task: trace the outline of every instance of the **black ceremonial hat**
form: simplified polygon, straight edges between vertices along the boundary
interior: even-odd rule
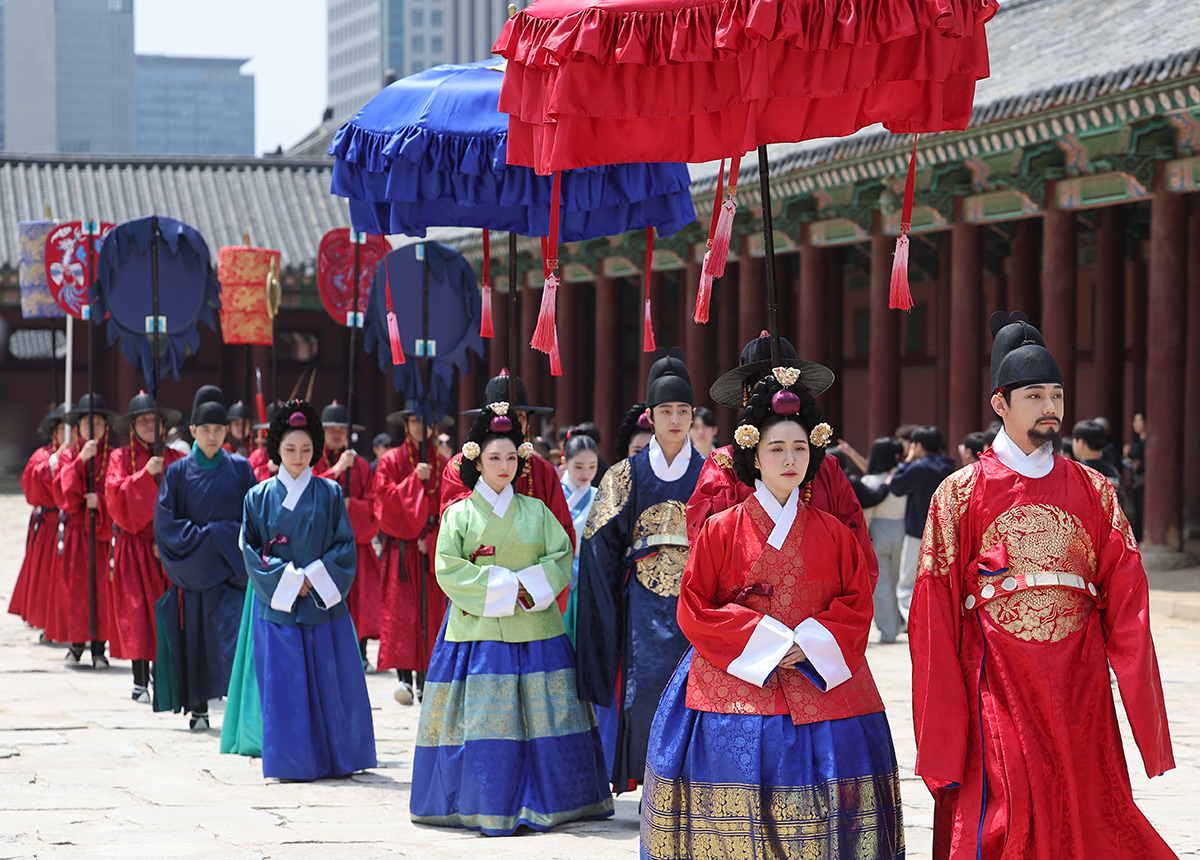
[[[682,348],[676,347],[667,352],[662,352],[652,365],[647,378],[647,406],[652,409],[661,403],[682,402],[695,406],[695,399],[690,380],[690,375],[684,361],[684,354]]]
[[[44,438],[48,438],[52,436],[56,427],[66,421],[67,405],[60,403],[47,413],[40,423],[38,429],[38,433]]]
[[[326,427],[350,427],[348,412],[345,406],[335,401],[324,407],[320,415],[321,424]],[[351,428],[354,432],[361,432],[365,430],[365,425],[354,424]]]
[[[228,425],[228,420],[224,404],[224,398],[222,390],[214,385],[204,385],[198,389],[194,398],[190,419],[190,426],[199,426],[208,424]]]
[[[142,390],[130,400],[128,409],[126,414],[117,418],[113,424],[114,432],[120,435],[127,433],[138,415],[154,413],[155,409],[155,398]],[[160,412],[162,423],[162,429],[169,429],[178,423],[183,415],[177,410],[161,407]]]
[[[90,411],[101,415],[111,427],[119,416],[107,408],[104,398],[98,394],[84,394],[74,408],[66,413],[66,421],[73,425],[78,424]]]
[[[509,402],[509,387],[510,377],[507,369],[502,369],[501,374],[490,379],[486,386],[484,403]],[[518,412],[525,412],[530,415],[549,414],[553,412],[552,408],[528,405],[529,399],[525,385],[519,377],[514,377],[517,403],[514,408]],[[482,413],[482,409],[472,409],[461,413],[466,417],[473,419],[477,417]]]
[[[994,339],[991,361],[991,388],[993,393],[1008,389],[1039,383],[1063,385],[1063,378],[1054,356],[1046,347],[1042,335],[1029,321],[1027,315],[1019,311],[1008,313],[998,311],[990,317],[990,328]]]
[[[715,402],[740,410],[744,407],[747,393],[760,379],[769,374],[777,366],[800,368],[801,373],[799,383],[809,390],[814,397],[826,391],[832,384],[835,377],[830,369],[818,363],[798,359],[797,351],[786,338],[780,338],[780,362],[772,362],[770,355],[770,335],[764,331],[761,336],[747,343],[742,350],[739,367],[724,374],[712,384],[709,394]]]

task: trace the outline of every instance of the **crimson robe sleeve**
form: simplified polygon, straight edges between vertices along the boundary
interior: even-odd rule
[[[445,513],[446,509],[458,501],[470,497],[472,491],[463,484],[459,471],[462,454],[455,454],[444,468],[442,478],[439,516]]]
[[[696,541],[706,520],[715,514],[733,507],[742,501],[744,495],[739,493],[739,487],[745,487],[736,478],[730,469],[725,468],[720,464],[718,455],[728,456],[728,448],[721,448],[714,451],[704,462],[694,490],[687,504],[686,511],[687,534],[690,544]],[[747,496],[750,488],[745,488]]]
[[[1102,476],[1091,482],[1099,494],[1106,521],[1098,559],[1098,585],[1102,599],[1101,606],[1106,655],[1117,678],[1124,707],[1148,777],[1157,776],[1175,767],[1161,680],[1149,623],[1148,582],[1131,528],[1120,506],[1113,486]]]
[[[926,524],[910,612],[908,632],[912,663],[913,715],[917,746],[915,772],[923,778],[931,791],[963,783],[970,717],[959,647],[962,622],[962,584],[966,560],[961,555],[960,539],[977,465],[944,482],[933,495]]]
[[[55,497],[60,501],[60,507],[71,515],[76,515],[86,510],[87,476],[87,463],[78,456],[78,452],[71,451],[69,457],[66,451],[60,459],[57,478],[59,490]]]
[[[51,452],[36,463],[30,473],[31,486],[26,488],[24,477],[22,481],[22,487],[28,495],[32,491],[44,501],[32,503],[58,507],[60,500],[56,494],[58,466],[61,456],[57,457]],[[34,484],[41,486],[35,489]]]
[[[410,468],[398,457],[389,452],[378,462],[374,482],[374,511],[381,530],[390,536],[402,540],[415,540],[420,537],[430,514],[429,498],[426,492],[426,484],[417,478],[416,471]],[[403,448],[392,449],[399,453]]]
[[[129,533],[139,533],[153,522],[159,487],[152,475],[144,468],[131,474],[135,453],[129,448],[123,448],[112,452],[106,472],[104,489],[107,507],[113,519],[122,530]]]
[[[42,505],[45,493],[43,488],[44,484],[39,480],[39,472],[44,470],[44,465],[48,458],[45,447],[34,452],[23,470],[20,484],[27,502],[33,506]]]
[[[866,560],[854,535],[840,521],[831,515],[820,520],[833,539],[833,557],[818,561],[824,565],[836,566],[839,573],[840,591],[825,610],[814,614],[797,628],[798,632],[809,621],[815,621],[834,639],[844,661],[845,681],[863,665],[873,614],[873,597],[874,583],[868,574]],[[814,562],[806,557],[806,563],[810,564]],[[812,647],[806,647],[806,652],[812,651]]]
[[[879,576],[878,562],[869,533],[862,507],[848,478],[832,457],[827,457],[818,475],[818,480],[825,477],[828,502],[827,512],[848,527],[862,549],[872,589]]]

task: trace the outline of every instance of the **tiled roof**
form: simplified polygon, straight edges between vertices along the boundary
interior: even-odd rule
[[[330,195],[332,159],[45,155],[0,154],[0,266],[15,269],[18,257],[17,222],[45,218],[44,203],[53,217],[63,220],[97,219],[116,223],[153,214],[173,217],[197,228],[206,240],[215,263],[218,247],[243,243],[243,232],[248,230],[252,244],[281,250],[283,268],[296,270],[315,264],[320,238],[331,229],[350,225],[346,200]]]

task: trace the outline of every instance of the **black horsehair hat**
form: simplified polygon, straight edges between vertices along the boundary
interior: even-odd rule
[[[38,428],[38,432],[41,437],[48,439],[53,435],[55,429],[61,424],[66,423],[66,416],[69,404],[61,403],[48,412],[39,424]]]
[[[740,410],[745,406],[749,392],[758,381],[769,374],[776,366],[800,368],[799,383],[810,391],[815,398],[832,386],[835,377],[832,371],[819,363],[801,360],[792,344],[785,338],[780,337],[780,358],[778,362],[771,361],[769,332],[764,331],[758,338],[747,343],[741,353],[739,367],[724,374],[715,381],[710,389],[710,396],[715,402]]]
[[[1027,315],[1019,311],[1008,313],[999,310],[991,316],[989,323],[994,340],[991,359],[991,390],[993,394],[1019,387],[1041,383],[1063,385],[1063,376],[1052,353],[1046,347],[1042,335],[1029,321]]]
[[[212,424],[227,426],[228,422],[227,414],[224,405],[224,396],[222,390],[214,385],[204,385],[199,388],[194,397],[190,420],[190,426],[198,426]]]
[[[364,425],[354,424],[351,428],[347,408],[335,400],[323,408],[320,415],[321,424],[325,427],[348,427],[354,432],[361,432],[366,429]]]
[[[246,405],[243,400],[239,400],[227,408],[227,418],[231,423],[234,421],[248,421],[252,418],[248,413]]]
[[[419,415],[411,400],[405,408],[388,414],[385,419],[388,424],[396,426],[404,426],[409,417],[415,415]],[[447,415],[440,418],[436,425],[435,429],[440,432],[454,426],[456,422],[453,416]],[[479,410],[472,410],[471,413],[477,413]]]
[[[646,404],[651,409],[663,403],[682,402],[695,406],[695,398],[690,379],[690,375],[684,360],[684,353],[681,348],[675,347],[668,351],[660,350],[648,373]]]
[[[487,383],[484,400],[486,404],[509,401],[509,392],[510,378],[508,368],[503,368],[498,376],[491,378]],[[529,415],[548,414],[553,412],[553,408],[529,405],[529,399],[526,387],[520,377],[514,377],[517,404],[514,411],[524,412]],[[483,409],[472,409],[461,413],[465,417],[474,419],[483,413]]]
[[[114,412],[108,409],[104,398],[98,394],[84,394],[74,408],[66,412],[66,422],[72,425],[77,425],[91,411],[102,416],[110,427],[112,426],[119,416]]]
[[[151,414],[155,411],[155,398],[144,391],[141,391],[131,399],[126,414],[117,418],[113,424],[114,432],[121,436],[128,433],[138,415]],[[162,427],[164,431],[179,423],[183,414],[177,410],[161,407],[159,411],[162,419]]]

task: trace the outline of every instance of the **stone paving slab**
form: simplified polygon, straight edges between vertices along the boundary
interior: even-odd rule
[[[412,825],[408,813],[412,761],[419,706],[401,707],[392,700],[393,674],[368,674],[380,767],[351,778],[304,784],[263,780],[260,760],[217,753],[223,701],[211,702],[212,731],[189,732],[185,714],[157,714],[130,699],[131,676],[128,662],[115,660],[107,672],[62,664],[63,647],[37,644],[37,633],[9,614],[0,617],[0,860],[138,860],[142,858],[328,860],[332,857],[365,860],[486,858],[490,860],[579,860],[638,856],[638,791],[618,797],[614,819],[565,825],[551,832],[493,840],[467,831]],[[1181,856],[1200,857],[1200,624],[1174,610],[1200,596],[1189,589],[1200,580],[1200,571],[1169,571],[1171,579],[1152,578],[1152,617],[1178,767],[1159,779],[1148,780],[1122,714],[1122,731],[1134,792],[1144,812]],[[932,818],[930,796],[912,770],[915,753],[911,715],[910,665],[906,645],[870,645],[867,656],[886,705],[900,767],[909,859],[929,858]],[[28,509],[19,497],[0,495],[0,611],[7,606],[21,559]]]

